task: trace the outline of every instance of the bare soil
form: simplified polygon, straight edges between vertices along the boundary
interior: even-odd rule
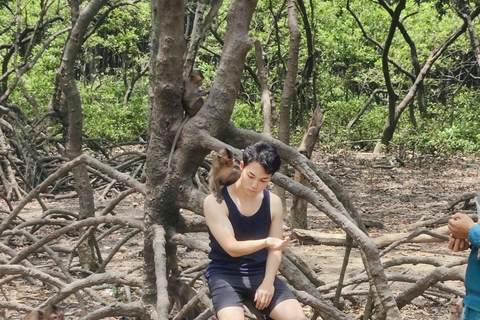
[[[441,158],[425,156],[419,157],[409,156],[405,166],[401,166],[393,157],[377,157],[367,153],[348,153],[328,154],[317,152],[312,159],[319,164],[349,192],[356,207],[361,212],[363,217],[384,223],[385,228],[369,228],[369,236],[374,237],[391,233],[404,232],[409,233],[415,230],[407,226],[416,222],[449,216],[457,209],[463,209],[463,201],[452,210],[448,210],[449,204],[458,199],[465,193],[478,192],[480,188],[480,162],[478,158],[470,157]],[[298,243],[293,247],[320,275],[328,283],[337,281],[344,256],[344,248],[324,245],[302,245]],[[382,258],[382,262],[402,256],[414,256],[431,257],[446,263],[459,260],[467,256],[468,252],[456,253],[448,250],[446,242],[419,244],[403,244]],[[448,298],[436,298],[430,296],[415,298],[412,304],[401,309],[404,319],[448,319]],[[323,232],[344,233],[322,213],[312,209],[308,214],[309,228]],[[420,264],[404,266],[386,270],[386,274],[401,273],[423,276],[432,271],[434,267]],[[353,249],[346,276],[356,274],[364,268],[357,249]],[[348,303],[345,312],[359,316],[364,311]],[[446,283],[463,291],[463,283],[457,281]],[[391,287],[401,292],[408,284],[397,285]],[[465,264],[459,268],[465,269]]]
[[[423,220],[444,217],[453,213],[447,210],[448,204],[468,192],[479,191],[480,173],[480,159],[472,157],[439,158],[435,157],[409,157],[405,166],[401,166],[391,157],[375,157],[370,154],[342,152],[335,154],[316,152],[313,159],[344,186],[351,196],[353,201],[364,217],[384,223],[385,228],[369,228],[370,236],[375,237],[383,234],[399,232],[412,232],[408,225]],[[344,254],[344,248],[324,245],[307,245],[292,240],[290,247],[298,254],[315,270],[326,283],[337,282]],[[433,319],[448,320],[448,297],[437,297],[429,296],[416,298],[413,303],[402,309],[403,318],[420,320]],[[1,285],[0,300],[20,303],[32,306],[38,305],[53,293],[48,287],[28,286],[25,281],[14,281]],[[430,257],[447,262],[458,260],[468,255],[467,252],[455,253],[448,250],[444,242],[429,244],[404,244],[381,259],[385,261],[400,256],[419,256]],[[142,264],[142,254],[143,238],[137,235],[125,245],[109,264],[109,270],[126,270]],[[313,208],[308,208],[309,228],[323,232],[341,233],[343,232],[322,213]],[[116,215],[136,216],[141,217],[143,213],[143,199],[138,195],[131,195],[119,204],[115,210]],[[180,248],[178,252],[180,265],[183,269],[198,265],[207,259],[205,254]],[[434,267],[423,265],[407,265],[387,270],[387,273],[401,272],[418,275],[427,275]],[[353,249],[346,277],[356,274],[361,271],[363,266],[357,249]],[[80,318],[76,300],[72,297],[61,304],[66,310],[67,319],[76,319]],[[49,207],[77,210],[78,204],[74,198],[56,201],[46,200]],[[103,289],[103,295],[110,301],[125,301],[125,293],[122,288],[111,288]],[[35,202],[27,206],[20,216],[25,219],[40,216],[41,207]],[[363,299],[359,299],[358,307],[347,300],[344,312],[357,316],[362,314]],[[119,230],[100,243],[102,250],[107,251],[123,234]],[[24,315],[8,309],[4,319],[23,319]],[[98,198],[96,205],[100,208],[107,204],[108,200]],[[459,281],[447,284],[463,290],[463,284]],[[45,255],[39,254],[34,264],[45,261]],[[198,232],[197,237],[202,240],[207,240],[206,234]],[[313,313],[309,307],[304,308],[309,319]],[[74,240],[67,237],[61,241],[66,244]],[[406,284],[396,287],[393,283],[394,290],[402,290]],[[17,243],[18,249],[27,244]],[[6,208],[5,204],[0,200],[0,207]],[[135,273],[141,278],[141,270]],[[134,298],[138,292],[131,292]],[[463,203],[454,208],[459,209]]]

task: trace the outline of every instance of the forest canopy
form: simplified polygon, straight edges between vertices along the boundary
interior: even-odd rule
[[[388,116],[388,102],[382,65],[382,52],[391,16],[387,10],[375,1],[297,1],[301,34],[299,65],[291,111],[290,127],[293,141],[298,143],[315,108],[320,105],[324,114],[324,128],[318,136],[323,147],[372,150]],[[136,1],[131,3],[109,5],[102,9],[103,19],[98,21],[83,45],[75,63],[75,74],[83,105],[85,134],[93,139],[120,141],[136,140],[146,134],[148,91],[147,63],[149,58],[151,31],[150,5],[145,2]],[[423,97],[412,101],[407,112],[401,116],[392,141],[412,149],[434,154],[479,152],[480,111],[478,113],[479,67],[467,31],[449,45],[428,72],[423,82]],[[63,30],[70,26],[70,9],[59,3],[30,2],[18,3],[5,1],[1,3],[0,55],[2,59],[1,101],[17,105],[29,119],[39,119],[47,113],[55,88],[55,77],[67,35]],[[414,59],[422,67],[430,54],[462,23],[452,1],[407,1],[401,20],[409,40],[400,32],[395,32],[389,52],[391,85],[400,102],[411,86],[415,72]],[[272,100],[280,102],[288,52],[289,31],[284,1],[259,1],[252,21],[251,36],[261,42]],[[261,131],[263,127],[260,84],[258,79],[254,51],[247,55],[242,83],[232,120],[241,127]],[[228,2],[224,2],[215,22],[198,51],[196,65],[205,75],[205,87],[209,86],[218,67],[226,25]],[[184,32],[188,43],[195,14],[196,2],[187,1]],[[58,133],[58,121],[51,121],[47,130],[53,134]],[[350,124],[364,105],[366,109],[355,123]],[[21,82],[16,81],[15,66],[19,67]],[[272,113],[278,118],[278,102]]]

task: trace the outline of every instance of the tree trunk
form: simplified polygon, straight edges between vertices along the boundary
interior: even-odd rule
[[[74,64],[83,42],[89,24],[96,14],[105,4],[106,0],[92,0],[76,17],[75,13],[75,5],[72,0],[72,12],[74,24],[65,48],[61,64],[59,70],[59,78],[62,90],[68,102],[68,116],[69,124],[67,154],[68,158],[72,160],[82,154],[82,149],[83,117],[81,99],[75,80]],[[75,187],[79,198],[80,214],[80,219],[83,219],[94,216],[94,202],[93,193],[88,174],[86,164],[81,164],[73,169]],[[95,271],[98,266],[95,258],[93,238],[91,237],[78,248],[79,257],[82,267],[88,270]]]
[[[3,162],[4,170],[7,175],[5,177],[3,171],[1,162],[0,164],[0,180],[4,186],[5,192],[5,197],[7,201],[13,200],[15,195],[17,200],[19,200],[25,195],[25,192],[21,189],[16,180],[15,173],[11,165],[7,159],[6,160],[7,156],[5,156],[5,161]],[[10,152],[10,147],[5,138],[5,136],[0,125],[0,151],[8,153]]]
[[[212,137],[223,137],[231,116],[239,90],[246,56],[253,44],[248,36],[251,19],[256,6],[257,0],[231,1],[227,17],[227,27],[221,60],[208,97],[200,111],[185,124],[180,135],[173,155],[171,168],[167,171],[167,163],[174,136],[183,116],[182,97],[184,84],[182,74],[184,68],[183,61],[184,33],[183,29],[185,5],[184,0],[152,0],[152,48],[150,64],[150,86],[148,132],[148,144],[146,170],[147,184],[145,218],[144,279],[144,292],[143,301],[150,317],[164,319],[167,311],[159,301],[159,295],[166,290],[164,277],[168,276],[169,271],[176,268],[175,246],[169,239],[172,229],[176,229],[179,221],[179,209],[184,208],[198,213],[202,213],[202,205],[205,194],[197,190],[193,183],[193,179],[199,166],[210,149],[221,149],[221,143]],[[161,233],[154,234],[154,230],[158,230],[158,223],[165,229],[166,245],[157,245],[162,242]],[[154,251],[165,252],[166,260],[161,264]],[[156,269],[165,267],[165,272]]]
[[[320,130],[323,123],[323,114],[319,105],[315,110],[306,132],[303,137],[302,142],[298,150],[301,153],[310,159]],[[291,212],[291,231],[295,228],[308,229],[307,218],[307,212],[308,202],[304,199],[293,195],[293,200]],[[308,182],[300,172],[296,171],[295,174],[295,181],[307,186]]]
[[[166,281],[167,269],[162,273],[157,273],[156,266],[160,263],[153,248],[163,241],[156,225],[160,224],[166,230],[175,226],[178,218],[178,210],[175,210],[174,200],[173,187],[168,190],[167,173],[167,161],[174,133],[174,116],[181,120],[183,112],[181,104],[184,84],[182,75],[183,65],[183,51],[184,31],[183,26],[185,7],[185,0],[151,0],[152,16],[152,45],[150,61],[150,77],[148,131],[148,146],[145,172],[146,176],[144,259],[144,276],[143,295],[142,299],[147,312],[152,319],[168,319],[167,309],[157,303],[157,291],[166,292]],[[166,258],[162,266],[166,269],[172,253],[164,245]],[[165,278],[156,279],[162,274]]]
[[[392,19],[387,37],[382,54],[382,68],[385,81],[388,93],[388,115],[386,129],[385,134],[381,137],[382,146],[388,147],[388,144],[392,137],[395,130],[396,125],[395,114],[395,104],[398,97],[394,90],[389,72],[389,63],[388,56],[390,48],[392,44],[393,39],[398,22],[399,24],[400,15],[405,7],[406,2],[405,0],[401,0],[397,5],[393,14]],[[382,153],[382,148],[375,147],[374,153]]]
[[[259,40],[255,40],[255,53],[256,61],[262,93],[261,98],[261,104],[263,108],[263,115],[264,121],[263,133],[268,136],[271,136],[271,116],[272,112],[271,93],[268,88],[267,72],[263,58],[263,52],[261,44]]]
[[[420,72],[421,68],[418,57],[416,46],[413,40],[408,33],[404,26],[403,21],[398,21],[397,25],[403,37],[409,46],[410,48],[410,53],[412,61],[415,77],[409,75],[409,78],[414,82],[416,77]],[[422,116],[425,117],[429,114],[427,112],[426,99],[425,92],[423,82],[418,84],[417,97],[419,110]],[[382,0],[378,3],[387,10],[393,18],[394,12],[390,6],[385,0]],[[411,106],[410,116],[412,124],[416,127],[416,120],[413,112],[414,108],[413,103]]]
[[[287,72],[283,88],[280,109],[279,129],[278,134],[278,139],[287,145],[289,144],[290,128],[290,114],[291,106],[295,92],[295,86],[298,69],[299,48],[301,35],[298,24],[298,20],[294,0],[288,0],[287,4],[289,28],[290,30],[290,40],[289,59],[287,67]],[[274,191],[282,200],[284,211],[284,215],[285,217],[286,209],[285,190],[276,185]],[[286,175],[287,168],[284,163],[279,171]]]

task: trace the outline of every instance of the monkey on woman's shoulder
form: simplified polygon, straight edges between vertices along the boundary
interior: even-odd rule
[[[202,97],[208,95],[209,92],[201,89],[203,82],[204,78],[202,72],[199,70],[193,70],[190,75],[185,81],[185,91],[182,100],[182,104],[186,114],[190,117],[192,117],[196,115],[203,105],[204,101]]]
[[[211,169],[209,173],[209,186],[210,190],[215,197],[218,203],[222,202],[223,198],[221,190],[221,187],[230,185],[236,182],[240,176],[240,167],[235,161],[233,154],[228,148],[223,148],[217,153],[212,157],[212,165]]]

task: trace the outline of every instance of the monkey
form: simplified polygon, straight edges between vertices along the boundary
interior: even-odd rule
[[[65,320],[64,313],[62,309],[52,304],[48,303],[45,307],[35,310],[28,314],[25,320]]]
[[[200,89],[203,83],[204,77],[200,70],[193,70],[185,83],[185,91],[183,95],[182,101],[182,105],[186,113],[191,117],[195,116],[204,104],[204,101],[202,97],[208,95],[210,92]]]
[[[194,289],[187,284],[181,281],[178,275],[171,275],[168,280],[167,286],[167,290],[169,302],[169,306],[168,310],[169,314],[175,304],[179,310],[193,298],[197,293]],[[197,304],[186,313],[182,319],[183,320],[193,320],[202,312],[201,307]]]
[[[184,81],[185,87],[185,91],[182,98],[182,105],[185,111],[185,115],[176,133],[172,144],[171,151],[169,156],[168,165],[168,169],[170,169],[172,157],[180,134],[186,122],[192,117],[196,115],[203,105],[204,101],[202,97],[207,95],[210,93],[207,91],[199,89],[202,86],[204,77],[200,70],[193,70],[188,78]]]
[[[453,298],[452,298],[449,304],[449,320],[461,320],[463,312],[463,302],[461,298],[459,297],[455,297]]]
[[[398,155],[396,156],[396,160],[399,162],[400,166],[405,166],[406,156],[406,152],[405,148],[403,144],[400,144],[398,150]]]
[[[235,162],[233,157],[233,153],[227,148],[223,148],[218,154],[214,154],[212,161],[212,165],[211,169],[209,173],[209,186],[210,190],[215,197],[218,203],[222,203],[223,197],[221,191],[221,186],[227,186],[232,184],[237,181],[240,176],[240,170],[239,166]]]

